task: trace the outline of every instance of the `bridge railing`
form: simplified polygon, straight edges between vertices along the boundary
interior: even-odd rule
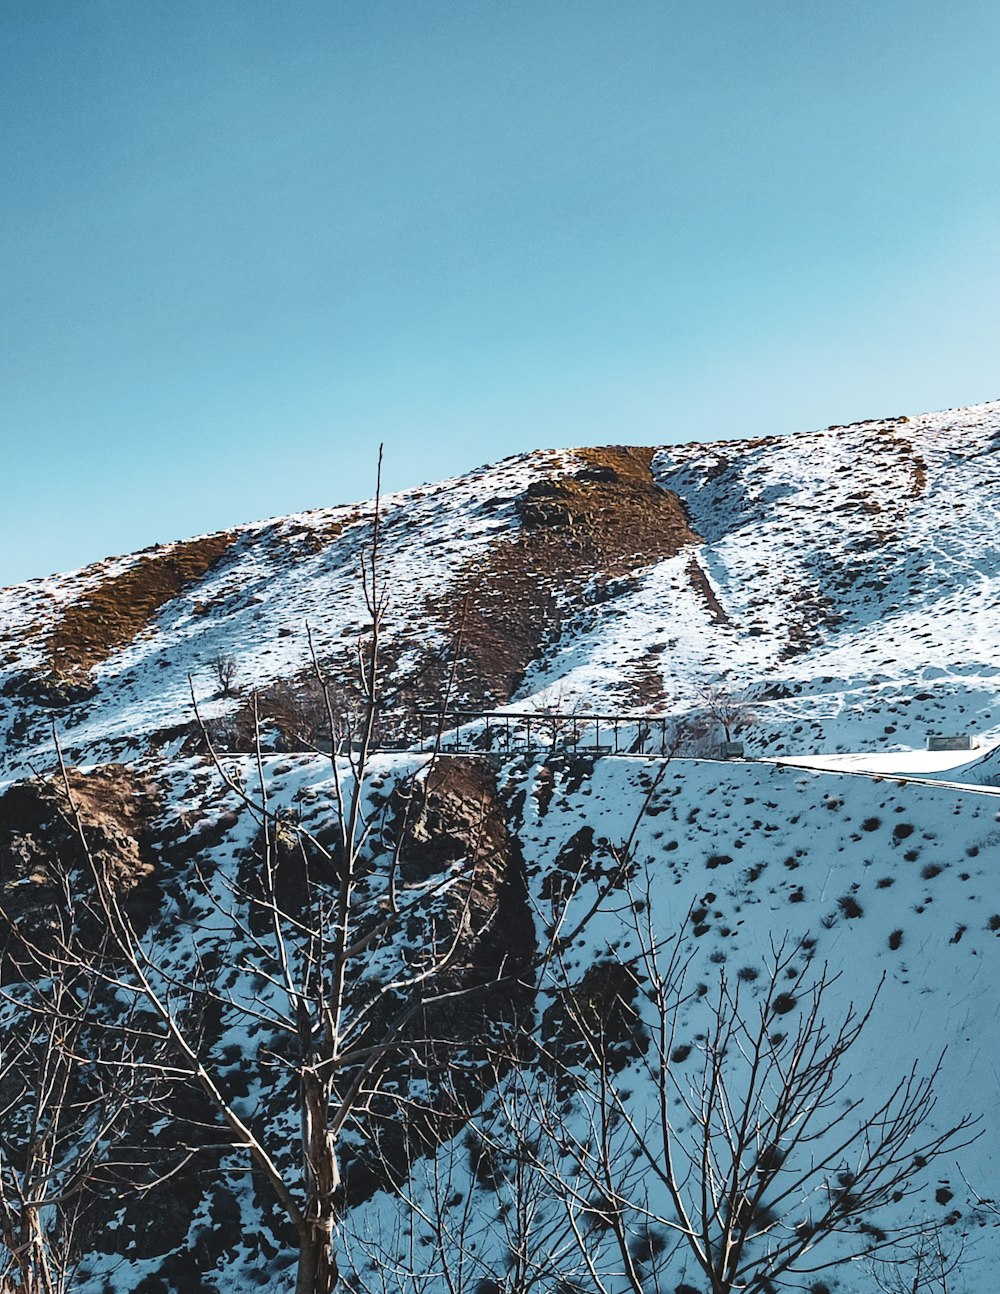
[[[572,753],[667,755],[672,749],[675,721],[669,717],[621,713],[614,714],[560,713],[541,711],[499,711],[454,710],[444,713],[427,711],[417,712],[420,748],[432,747],[440,737],[443,749],[501,753],[560,750]]]

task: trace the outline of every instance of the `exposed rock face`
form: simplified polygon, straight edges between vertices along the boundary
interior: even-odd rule
[[[536,950],[535,930],[528,902],[523,860],[489,763],[478,758],[439,760],[423,782],[394,798],[395,832],[402,834],[399,865],[401,884],[423,882],[457,869],[460,879],[449,894],[446,924],[436,932],[442,948],[455,945],[455,956],[429,989],[430,1002],[408,1030],[412,1046],[421,1056],[423,1079],[429,1086],[428,1109],[400,1124],[391,1101],[386,1107],[387,1119],[380,1132],[380,1164],[373,1163],[364,1149],[347,1168],[348,1193],[353,1203],[369,1195],[389,1171],[402,1169],[410,1156],[429,1151],[455,1133],[497,1075],[487,1059],[529,1025],[533,1010],[532,992],[521,976]],[[406,942],[422,937],[417,921],[400,933]]]
[[[150,821],[155,812],[155,793],[149,781],[124,766],[110,765],[86,775],[71,769],[68,775],[71,799],[59,778],[14,783],[0,798],[0,904],[7,919],[3,923],[5,953],[23,968],[32,964],[20,936],[47,952],[69,905],[79,904],[78,915],[92,887],[81,830],[95,864],[102,868],[137,919],[149,908],[145,883],[152,877]]]

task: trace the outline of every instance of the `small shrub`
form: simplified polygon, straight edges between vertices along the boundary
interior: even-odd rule
[[[865,819],[861,825],[863,830],[867,832],[872,832],[878,829],[881,824],[881,820],[877,816],[872,816]]]
[[[926,880],[931,879],[940,874],[943,869],[939,864],[932,863],[924,866],[921,871],[921,877]]]
[[[914,827],[908,823],[898,823],[894,828],[892,834],[894,839],[898,841],[904,840],[914,833]]]
[[[903,938],[903,932],[900,928],[890,933],[888,940],[888,946],[890,950],[894,951],[898,950],[901,945]]]
[[[863,910],[861,906],[852,895],[846,895],[838,899],[838,907],[843,916],[848,919],[855,919],[863,916]]]
[[[781,1015],[786,1014],[793,1010],[797,1004],[797,999],[794,994],[787,992],[783,992],[776,995],[772,1004],[772,1008],[775,1014]]]

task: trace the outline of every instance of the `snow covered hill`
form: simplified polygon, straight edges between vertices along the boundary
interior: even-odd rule
[[[380,561],[390,598],[387,648],[399,736],[407,735],[414,709],[439,705],[454,643],[462,638],[452,705],[691,715],[707,684],[751,694],[757,723],[746,735],[749,750],[764,755],[920,749],[928,732],[970,732],[987,745],[1000,738],[995,702],[1000,674],[1000,402],[968,409],[776,438],[640,450],[605,449],[533,454],[383,500]],[[41,755],[53,717],[78,762],[137,754],[178,734],[191,720],[191,685],[207,716],[239,715],[241,697],[221,698],[211,662],[221,653],[235,657],[238,689],[301,687],[311,674],[307,630],[325,664],[350,679],[354,639],[367,620],[357,566],[372,533],[369,503],[303,514],[132,555],[0,592],[0,749],[9,770]]]
[[[397,861],[412,896],[441,883],[474,891],[493,966],[543,939],[569,875],[586,878],[574,901],[586,908],[629,839],[634,888],[618,888],[564,951],[562,974],[587,987],[596,967],[631,966],[644,1030],[656,1027],[636,957],[636,916],[646,913],[657,941],[681,937],[692,987],[672,1021],[671,1064],[695,1076],[711,1022],[705,1012],[724,973],[753,1006],[775,946],[795,950],[791,977],[824,967],[833,982],[824,1005],[831,1019],[868,1004],[884,977],[871,1022],[851,1054],[844,1101],[884,1092],[918,1061],[928,1073],[945,1051],[930,1132],[985,1115],[978,1141],[934,1163],[915,1195],[888,1205],[879,1225],[914,1218],[963,1262],[949,1289],[992,1294],[1000,1255],[1000,1138],[990,1113],[1000,1095],[994,1038],[1000,994],[1000,713],[1000,403],[792,436],[644,449],[613,447],[532,454],[381,501],[378,575],[387,591],[385,747],[371,763],[365,801],[371,869],[360,888],[380,913],[388,902],[383,864],[399,826],[399,788],[429,764],[411,739],[420,708],[549,713],[545,750],[505,752],[472,720],[463,754],[446,754]],[[358,566],[372,543],[374,507],[368,502],[249,525],[0,591],[0,901],[21,922],[55,899],[53,864],[79,865],[54,772],[56,725],[87,839],[144,897],[142,938],[166,986],[190,983],[193,967],[215,966],[232,1004],[272,1001],[281,986],[249,971],[262,935],[230,909],[260,857],[260,796],[280,829],[310,843],[335,836],[337,789],[330,756],[303,749],[317,729],[313,653],[346,709],[355,704],[354,660],[369,623]],[[140,1200],[106,1196],[78,1276],[84,1294],[291,1289],[292,1254],[272,1203],[237,1151],[216,1149],[209,1168],[178,1175]],[[409,1194],[427,1214],[435,1181],[473,1228],[477,1294],[496,1294],[507,1271],[510,1203],[468,1149],[473,1121],[422,1160]],[[297,1157],[289,1093],[273,1076],[273,1041],[233,1007],[208,1029],[213,1072],[247,1119],[267,1126],[279,1168]],[[585,713],[652,715],[697,747],[722,735],[710,712],[719,696],[733,698],[747,760],[636,756],[595,757],[566,747],[564,719]],[[359,1289],[410,1289],[404,1266],[439,1243],[376,1175],[366,1178],[345,1228],[345,1260],[357,1264]],[[654,1069],[641,1049],[622,1053],[616,1080],[642,1121],[655,1113]],[[361,974],[360,995],[420,951],[420,929],[379,950]],[[791,1287],[856,1294],[873,1288],[870,1268],[856,1262]],[[665,1249],[658,1290],[700,1292],[705,1284],[683,1252]],[[560,986],[548,981],[531,1004],[525,1030],[541,1035],[558,1015]],[[475,1120],[495,1118],[512,1092],[509,1074],[487,1089]],[[927,734],[969,734],[974,749],[926,752]],[[247,736],[254,690],[268,748],[257,760]],[[220,769],[204,751],[192,696],[222,752]],[[500,997],[462,1026],[477,1032],[511,1006]],[[176,1146],[167,1116],[147,1130],[147,1147]],[[416,1282],[428,1294],[445,1288],[430,1266]],[[219,662],[233,657],[233,687],[220,683]],[[579,1289],[580,1270],[565,1270],[562,1292]],[[351,1144],[362,1148],[369,1130],[358,1121]],[[857,1233],[830,1242],[845,1255]],[[485,831],[489,866],[474,856]]]
[[[681,937],[688,990],[671,1025],[670,1052],[679,1084],[699,1084],[720,974],[739,985],[751,1017],[777,947],[789,950],[788,988],[821,973],[833,980],[822,1006],[831,1025],[878,996],[870,1023],[846,1059],[838,1101],[877,1104],[915,1066],[926,1076],[941,1058],[935,1106],[921,1133],[933,1136],[968,1116],[984,1116],[974,1143],[934,1162],[915,1194],[864,1219],[869,1228],[918,1222],[962,1269],[950,1286],[969,1294],[992,1294],[1000,1253],[1000,1220],[993,1206],[1000,1172],[1000,1132],[991,1114],[998,1095],[995,1036],[1000,979],[999,793],[984,788],[788,767],[766,762],[558,757],[516,758],[497,767],[497,794],[523,866],[530,924],[540,938],[568,876],[586,875],[574,910],[586,911],[613,868],[612,850],[631,836],[636,875],[628,889],[617,889],[575,936],[558,974],[543,984],[531,1016],[543,1035],[566,984],[590,985],[596,973],[623,964],[646,985],[636,931],[645,927],[665,944]],[[272,1213],[246,1182],[239,1153],[229,1153],[212,1172],[171,1187],[169,1208],[149,1233],[150,1204],[126,1201],[104,1221],[103,1239],[82,1265],[83,1291],[151,1291],[292,1289],[295,1265]],[[520,1088],[508,1075],[436,1157],[418,1160],[408,1192],[367,1191],[345,1224],[345,1263],[358,1265],[361,1280],[403,1290],[415,1269],[423,1289],[440,1290],[432,1221],[474,1246],[476,1281],[506,1270],[512,1180],[483,1172],[470,1148],[476,1129],[503,1141],[496,1121]],[[252,851],[259,824],[201,756],[174,762],[157,837],[172,844],[148,854],[165,873],[164,898],[144,941],[178,983],[191,974],[192,959],[224,956],[230,994],[251,993],[240,942],[220,919],[229,886]],[[278,1162],[294,1159],[297,1140],[266,1086],[268,1034],[236,1018],[215,1043],[221,1082],[241,1094],[240,1110],[275,1119]],[[263,761],[268,800],[274,811],[316,833],[329,826],[334,790],[326,757],[281,755]],[[647,1050],[626,1053],[615,1080],[640,1122],[656,1113],[655,1076]],[[380,755],[370,769],[374,820],[390,789],[426,762],[428,755]],[[854,1262],[823,1274],[825,1289],[858,1294],[873,1288],[870,1265]],[[665,1289],[705,1287],[683,1249],[664,1268]],[[851,1227],[818,1250],[825,1256],[856,1251],[859,1232]],[[253,756],[225,761],[238,786],[255,784]],[[488,767],[480,756],[444,759],[446,780],[463,767]],[[586,1118],[569,1113],[563,1135],[586,1138]],[[210,869],[222,900],[208,898],[194,881]],[[780,1027],[793,1029],[801,1006],[790,996]],[[641,994],[638,1008],[653,1036],[658,1017]],[[816,1208],[831,1183],[829,1172],[814,1185]],[[629,1225],[637,1242],[643,1232],[642,1207]],[[548,1235],[552,1217],[535,1218],[539,1236]],[[364,1144],[366,1128],[352,1127],[351,1143]],[[377,979],[385,964],[375,959],[365,974]],[[816,1277],[788,1287],[816,1289]],[[900,1261],[910,1252],[903,1246],[888,1255]],[[274,992],[257,983],[262,1004]]]

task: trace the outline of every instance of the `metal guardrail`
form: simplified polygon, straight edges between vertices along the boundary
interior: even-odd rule
[[[571,753],[667,755],[670,751],[673,720],[669,717],[631,714],[563,714],[540,711],[524,712],[456,710],[445,713],[427,711],[418,712],[419,746],[424,747],[435,742],[440,734],[443,748],[513,753],[537,750],[563,750]]]

